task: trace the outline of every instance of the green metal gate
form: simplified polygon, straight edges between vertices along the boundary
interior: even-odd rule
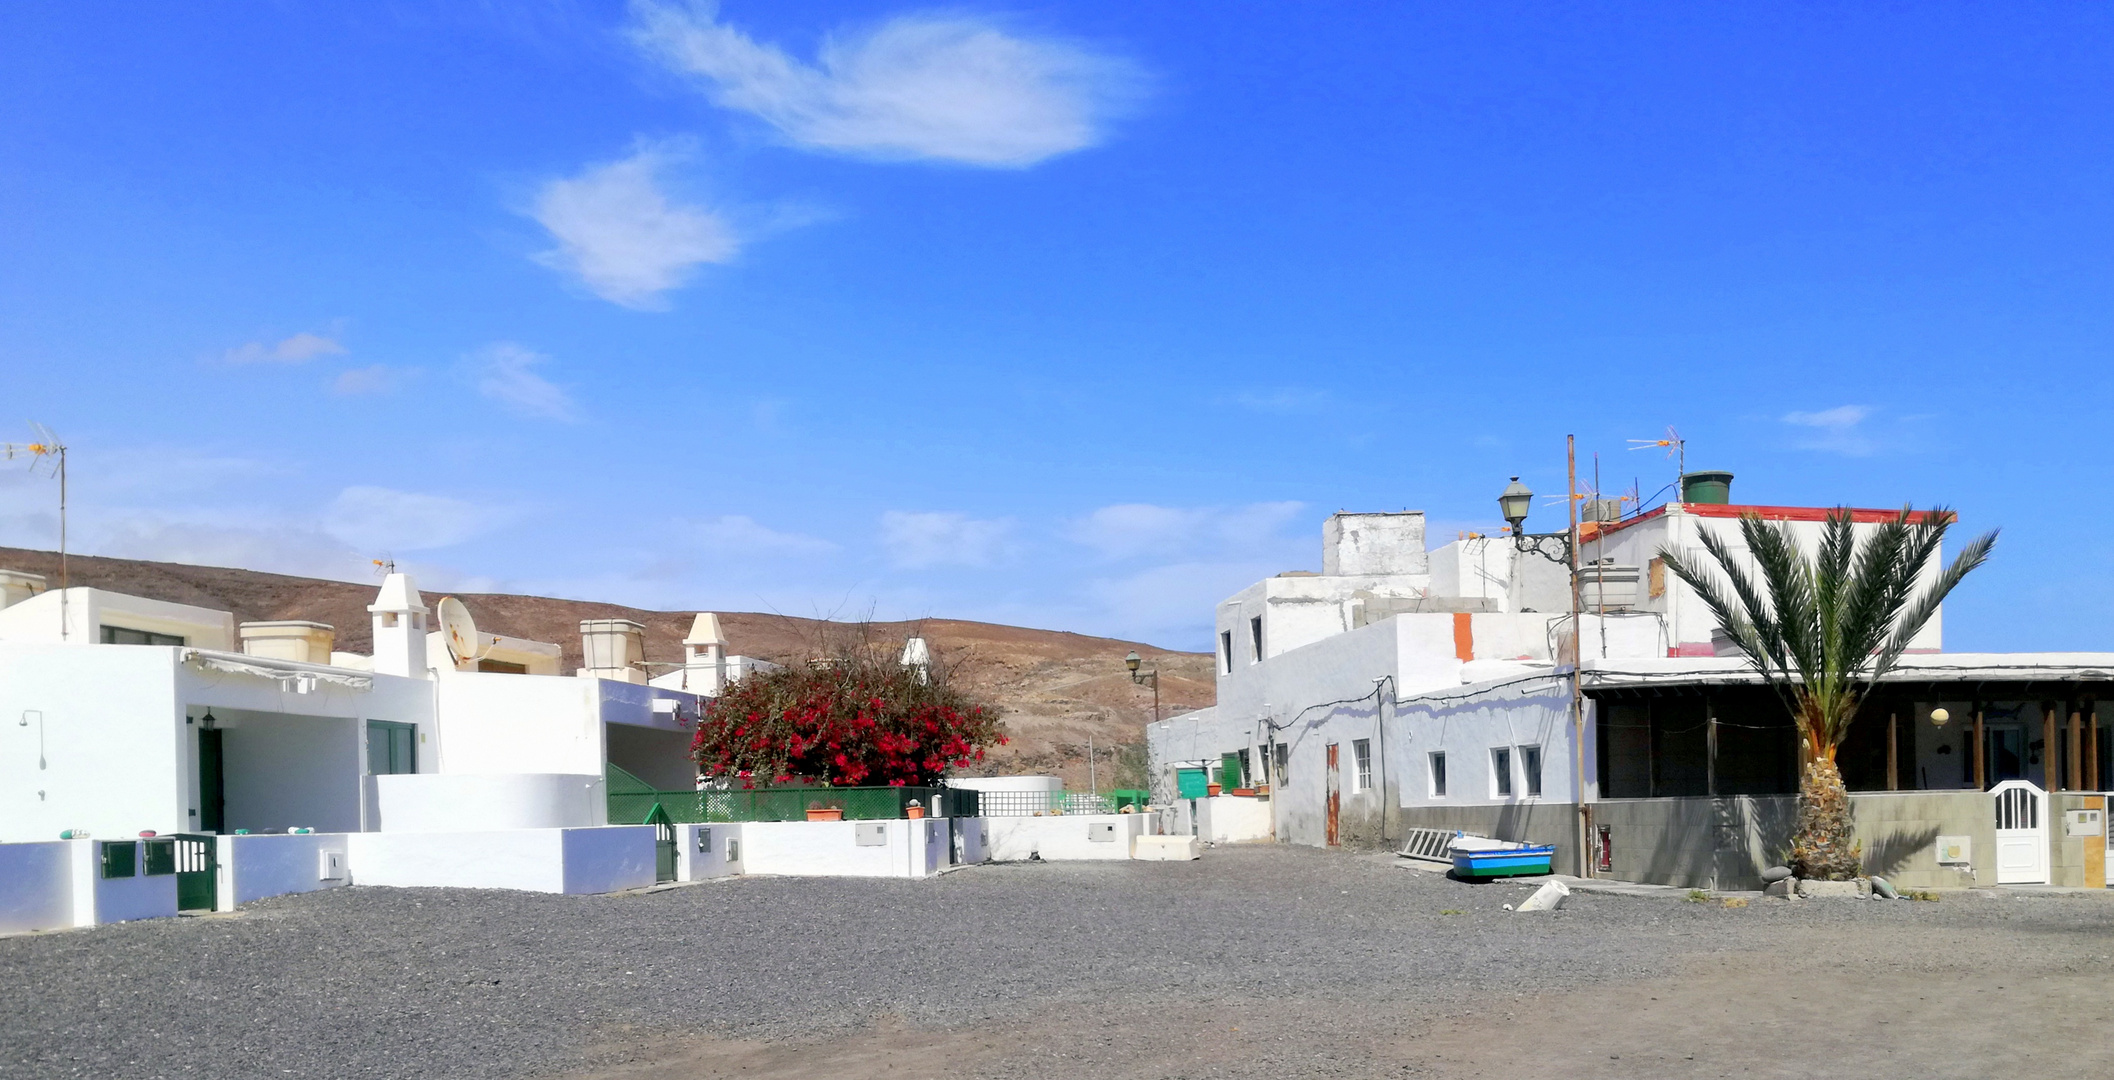
[[[147,841],[145,856],[148,874],[173,872],[177,879],[177,906],[180,911],[217,911],[217,876],[216,837],[192,834],[177,834]]]
[[[656,882],[671,882],[677,879],[677,829],[664,807],[657,802],[646,817],[645,823],[654,826],[656,846]]]

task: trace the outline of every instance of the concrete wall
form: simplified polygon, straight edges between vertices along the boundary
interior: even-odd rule
[[[919,877],[933,872],[934,855],[927,850],[932,837],[928,826],[944,819],[896,820],[873,822],[743,822],[743,860],[745,873],[796,876]],[[856,827],[863,825],[884,827],[886,842],[875,847],[856,843]]]
[[[0,842],[54,840],[64,829],[85,829],[97,837],[130,836],[145,828],[167,833],[196,827],[184,814],[185,764],[182,715],[174,691],[177,648],[86,645],[0,644]]]
[[[440,771],[459,773],[553,773],[603,775],[605,759],[597,680],[572,677],[455,671],[443,664],[436,681],[442,721],[439,750]]]
[[[1196,834],[1211,843],[1230,843],[1270,841],[1275,839],[1271,797],[1220,796],[1198,801],[1200,827]]]
[[[375,827],[387,831],[456,832],[467,830],[566,828],[591,827],[606,824],[607,802],[603,775],[521,773],[481,775],[443,774],[409,774],[375,777],[380,815]]]
[[[87,846],[87,841],[53,841],[49,842],[0,844],[0,935],[74,926],[75,920],[73,889],[74,848]]]
[[[742,823],[714,823],[710,824],[680,824],[676,826],[678,845],[678,880],[695,881],[741,874],[745,872],[742,856]]]
[[[656,839],[654,826],[634,825],[559,830],[563,861],[563,892],[570,894],[597,894],[651,886],[656,883]]]
[[[1130,859],[1134,838],[1142,832],[1146,818],[1137,814],[1114,814],[1106,815],[1059,815],[1035,817],[985,817],[990,861],[1025,861],[1036,855],[1046,861],[1073,861]],[[1091,840],[1094,825],[1114,825],[1113,840]]]
[[[101,877],[102,839],[72,843],[71,889],[74,909],[74,926],[88,926],[150,918],[177,916],[177,879],[175,874],[144,876],[143,845],[135,845],[133,876],[108,879]]]
[[[99,644],[104,624],[180,637],[188,647],[225,651],[237,649],[236,623],[231,613],[84,587],[51,590],[0,610],[0,642]],[[62,609],[65,629],[62,635]]]
[[[350,884],[349,845],[347,834],[318,833],[287,835],[224,835],[217,838],[217,859],[219,866],[217,899],[219,910],[231,911],[241,904],[268,897],[340,887]],[[338,852],[347,870],[346,876],[326,880],[321,875],[322,852]]]

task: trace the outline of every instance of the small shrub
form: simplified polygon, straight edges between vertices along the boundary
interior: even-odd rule
[[[1904,898],[1917,901],[1932,902],[1939,902],[1941,898],[1940,894],[1936,892],[1923,890],[1911,890],[1903,893]]]
[[[1705,903],[1709,900],[1709,896],[1705,891],[1698,889],[1690,889],[1685,898],[1687,903]]]
[[[1733,898],[1726,898],[1721,901],[1722,907],[1731,909],[1744,908],[1749,906],[1749,900],[1746,898],[1735,897]]]

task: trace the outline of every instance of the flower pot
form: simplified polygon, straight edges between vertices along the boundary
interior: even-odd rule
[[[811,808],[806,811],[806,818],[810,821],[842,821],[844,812],[841,808]]]
[[[908,819],[915,820],[922,819],[925,815],[925,809],[921,804],[913,803],[906,808],[906,815]]]
[[[1252,797],[1256,795],[1255,789],[1247,788],[1234,788],[1229,793],[1230,795],[1244,797]]]
[[[1218,783],[1209,783],[1207,789],[1207,794],[1211,797],[1216,797],[1220,795],[1222,790],[1222,785]]]

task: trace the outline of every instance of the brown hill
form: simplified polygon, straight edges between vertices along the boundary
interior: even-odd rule
[[[958,677],[974,692],[1005,709],[1013,742],[989,759],[983,772],[1054,772],[1082,790],[1088,782],[1086,750],[1089,740],[1102,752],[1096,772],[1102,788],[1112,786],[1113,748],[1139,743],[1152,706],[1151,688],[1133,685],[1123,667],[1124,654],[1134,649],[1160,672],[1161,716],[1210,705],[1215,693],[1211,655],[1166,650],[1140,643],[1063,632],[948,619],[850,625],[774,614],[721,612],[731,653],[797,662],[840,634],[865,633],[887,642],[922,633],[942,661],[959,663]],[[236,569],[74,555],[68,557],[71,584],[233,612],[238,621],[309,620],[332,625],[341,651],[369,652],[371,640],[368,612],[376,586]],[[644,624],[649,663],[677,664],[694,612],[644,610],[611,604],[522,595],[457,593],[484,631],[560,644],[566,671],[582,662],[578,624],[582,619],[626,618]],[[0,547],[0,567],[42,574],[56,587],[59,566],[56,553]]]

